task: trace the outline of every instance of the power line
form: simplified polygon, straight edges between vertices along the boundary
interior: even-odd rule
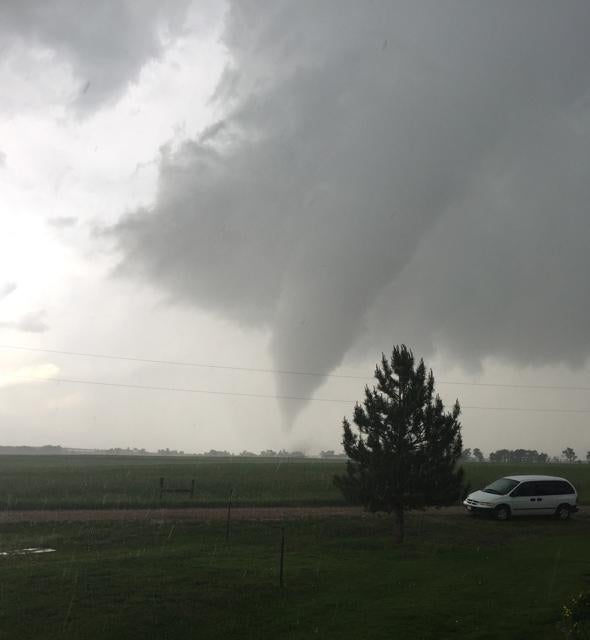
[[[206,395],[225,396],[251,398],[313,402],[355,404],[359,400],[282,395],[224,391],[177,387],[144,385],[66,378],[46,378],[18,376],[19,379],[32,381],[80,384],[140,390],[188,393]],[[522,412],[553,413],[586,414],[590,413],[590,408],[574,409],[548,408],[504,407],[495,406],[461,405],[461,409],[474,410]]]
[[[559,413],[582,414],[586,414],[590,413],[590,408],[574,409],[550,408],[538,408],[516,407],[481,406],[473,405],[461,405],[461,410],[465,409],[474,410],[506,411],[517,412],[526,412],[549,413]]]
[[[554,390],[577,391],[590,391],[590,387],[578,386],[545,385],[535,385],[512,383],[484,383],[461,381],[444,381],[436,381],[436,384],[469,386],[503,388],[529,389],[542,390]]]
[[[16,350],[73,356],[96,358],[153,364],[158,364],[199,368],[229,370],[272,374],[338,378],[367,380],[373,376],[350,375],[338,374],[326,374],[318,372],[312,372],[266,368],[247,367],[183,361],[165,360],[125,356],[78,352],[24,347],[3,345],[0,345],[0,349],[5,349]]]
[[[117,387],[130,389],[156,391],[175,392],[222,396],[243,397],[251,398],[305,401],[329,402],[336,403],[344,403],[348,404],[356,402],[351,400],[341,399],[295,396],[224,391],[177,387],[144,385],[79,379],[63,378],[45,378],[37,377],[17,376],[19,379],[32,381],[81,384],[92,385],[107,387]]]
[[[6,345],[0,345],[0,349],[13,350],[80,357],[84,357],[164,365],[248,372],[258,373],[301,376],[362,380],[366,381],[371,379],[373,375],[337,374],[328,374],[317,372],[236,366],[207,363],[155,359],[116,355],[36,348]],[[590,386],[546,385],[533,384],[501,383],[437,380],[437,384],[442,385],[525,389],[548,390],[581,391],[590,391]]]

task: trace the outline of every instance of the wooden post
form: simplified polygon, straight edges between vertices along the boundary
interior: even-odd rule
[[[164,485],[165,479],[164,477],[160,477],[159,482],[160,480],[160,500],[162,500],[164,492]]]
[[[194,498],[195,488],[195,479],[192,479],[191,486],[190,495],[191,499]]]
[[[227,511],[226,533],[226,540],[229,540],[230,528],[230,527],[231,506],[233,493],[233,488],[232,488],[229,495]]]
[[[281,528],[281,536],[280,559],[280,566],[279,579],[280,587],[283,588],[284,561],[284,548],[285,542],[284,525]]]

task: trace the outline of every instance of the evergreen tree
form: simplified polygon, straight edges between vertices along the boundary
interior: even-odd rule
[[[463,494],[463,470],[458,465],[462,450],[461,427],[459,420],[460,408],[457,400],[451,413],[445,412],[443,402],[434,390],[435,381],[432,371],[427,371],[422,359],[416,368],[413,352],[404,345],[394,348],[389,362],[384,354],[374,373],[378,385],[371,389],[366,386],[364,403],[355,405],[353,421],[357,428],[354,432],[347,418],[343,420],[343,445],[348,457],[346,474],[335,477],[335,482],[349,501],[362,504],[371,512],[393,513],[396,521],[396,540],[402,542],[404,534],[404,511],[408,509],[454,504]]]

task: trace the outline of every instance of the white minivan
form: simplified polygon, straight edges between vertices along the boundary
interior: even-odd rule
[[[577,502],[577,492],[571,483],[564,478],[540,475],[516,475],[500,478],[482,490],[469,494],[463,503],[467,510],[472,513],[486,513],[494,515],[497,520],[508,520],[511,516],[528,515],[554,515],[561,520],[567,520],[571,513],[578,511]]]

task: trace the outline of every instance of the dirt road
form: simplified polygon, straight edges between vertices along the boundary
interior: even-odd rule
[[[227,510],[223,508],[164,508],[162,509],[118,509],[46,510],[0,511],[0,523],[29,522],[146,521],[219,521],[227,518]],[[311,519],[329,517],[372,517],[360,508],[343,506],[344,507],[238,507],[232,508],[231,517],[233,521],[277,521]],[[438,509],[428,509],[427,513],[435,515],[455,515],[465,513],[462,507],[456,506]],[[580,511],[575,517],[590,518],[590,507],[580,507]]]
[[[225,520],[227,516],[227,508],[204,507],[198,508],[119,509],[89,509],[0,511],[0,523],[19,522],[96,521],[214,521]],[[231,520],[252,521],[274,521],[337,516],[360,516],[367,515],[359,507],[234,507],[231,511]]]

